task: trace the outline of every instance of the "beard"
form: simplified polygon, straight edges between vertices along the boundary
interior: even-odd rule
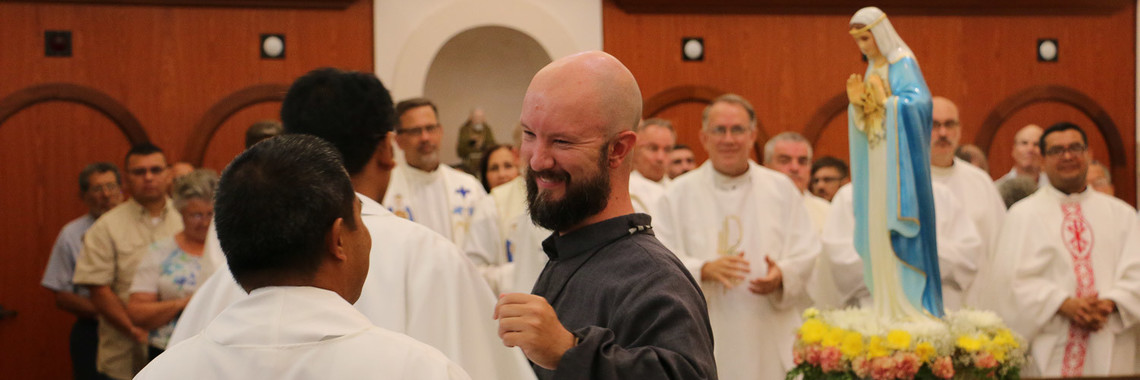
[[[611,189],[608,168],[605,154],[608,150],[608,144],[604,144],[599,155],[598,172],[595,176],[574,180],[566,171],[551,169],[542,171],[526,170],[526,181],[528,209],[533,223],[554,232],[563,231],[578,224],[587,218],[600,212],[606,208]],[[554,179],[564,184],[565,194],[561,200],[550,199],[550,194],[539,193],[536,181],[538,177]]]

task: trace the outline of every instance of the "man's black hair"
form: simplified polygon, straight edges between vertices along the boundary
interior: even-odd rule
[[[149,142],[144,142],[132,146],[125,156],[124,159],[124,169],[129,171],[129,158],[132,156],[145,156],[155,154],[161,154],[165,155],[162,149],[155,145]]]
[[[344,156],[344,168],[351,174],[359,173],[373,156],[379,144],[393,128],[396,121],[390,93],[373,74],[338,70],[333,68],[321,68],[310,72],[296,80],[290,88],[282,104],[280,115],[286,134],[307,134],[319,137],[331,143]]]
[[[283,135],[262,142],[243,152],[226,167],[219,182],[215,205],[217,234],[231,271],[237,281],[245,287],[265,286],[276,279],[295,277],[311,279],[320,266],[327,232],[336,219],[343,218],[345,226],[352,229],[359,228],[355,222],[354,208],[355,196],[351,182],[341,163],[341,157],[334,147],[320,138],[304,135]]]
[[[829,167],[834,168],[841,173],[842,178],[847,178],[849,175],[849,169],[847,164],[838,158],[831,156],[823,156],[816,160],[812,165],[810,175],[814,176],[816,172],[822,168]]]
[[[1078,131],[1082,138],[1083,143],[1088,147],[1088,141],[1086,133],[1080,127],[1073,123],[1069,122],[1059,122],[1051,126],[1044,130],[1039,140],[1039,145],[1040,153],[1044,156],[1046,149],[1046,145],[1045,140],[1048,135],[1055,132],[1059,132],[1067,130],[1074,130]]]

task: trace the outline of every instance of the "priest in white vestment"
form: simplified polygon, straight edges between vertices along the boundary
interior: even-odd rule
[[[674,252],[700,284],[706,297],[714,336],[718,377],[725,379],[780,379],[793,367],[792,352],[795,329],[801,324],[800,313],[810,303],[805,288],[820,247],[818,238],[803,204],[802,193],[785,175],[749,161],[749,155],[756,133],[754,109],[744,98],[730,94],[720,97],[705,109],[700,137],[710,156],[709,160],[693,171],[674,179],[658,207],[659,216],[653,223],[658,239]]]
[[[787,175],[803,194],[803,201],[817,233],[821,233],[830,209],[830,202],[811,193],[809,186],[811,179],[811,173],[813,152],[810,142],[797,132],[783,132],[768,140],[764,145],[763,160],[764,166]]]
[[[1043,167],[1051,183],[1013,206],[1005,219],[996,248],[994,267],[1004,270],[987,279],[990,289],[1012,289],[1012,293],[1000,291],[988,300],[997,306],[1009,325],[1030,342],[1030,351],[1040,375],[1047,377],[1136,375],[1137,323],[1140,313],[1140,233],[1135,210],[1123,201],[1100,193],[1088,187],[1085,179],[1090,158],[1086,137],[1080,128],[1070,123],[1059,123],[1043,131],[1040,145],[1044,156]]]
[[[443,131],[439,123],[436,107],[429,99],[415,98],[401,101],[396,107],[399,120],[396,130],[398,147],[404,152],[405,163],[400,163],[392,171],[387,191],[381,203],[396,215],[424,225],[453,241],[458,246],[462,246],[476,204],[487,195],[481,184],[475,177],[440,162],[439,152]]]
[[[391,125],[370,120],[387,120],[392,110],[391,102],[381,84],[370,73],[365,81],[351,74],[330,74],[316,70],[312,75],[329,80],[353,81],[355,85],[340,87],[344,91],[365,87],[369,94],[383,90],[384,99],[378,100],[363,94],[335,92],[335,85],[327,91],[303,76],[291,89],[282,106],[282,118],[287,134],[312,134],[332,142],[343,155],[361,206],[362,219],[375,241],[384,243],[372,245],[367,281],[355,307],[374,324],[382,328],[407,335],[436,348],[460,365],[475,379],[533,379],[534,375],[521,351],[502,347],[497,334],[497,324],[490,319],[496,300],[478,271],[449,240],[424,226],[396,216],[375,201],[384,196],[391,168],[395,165],[390,140]],[[224,309],[248,296],[234,280],[227,267],[223,266],[201,286],[185,309],[171,338],[171,345],[198,334]],[[352,107],[373,111],[356,111],[360,117],[347,120],[339,115]],[[333,97],[327,100],[316,94]]]
[[[853,243],[854,220],[851,185],[843,185],[831,202],[832,208],[821,239],[823,246],[819,273],[829,273],[830,277],[819,275],[813,277],[810,287],[812,297],[818,307],[826,308],[857,307],[872,307],[872,298],[864,280],[864,264]],[[985,260],[982,240],[960,201],[948,187],[936,182],[931,184],[936,213],[936,233],[940,272],[943,289],[942,293],[944,306],[947,311],[957,310],[965,306],[965,291],[975,283],[979,270],[979,265]]]
[[[372,239],[361,217],[361,207],[336,149],[318,137],[291,134],[260,143],[238,156],[222,175],[216,201],[219,235],[237,279],[251,294],[226,309],[200,334],[168,349],[134,377],[138,379],[367,379],[469,379],[465,372],[436,349],[403,335],[376,327],[350,304],[359,298],[367,273]],[[297,199],[314,199],[308,207],[286,207]]]
[[[526,192],[524,178],[520,175],[514,179],[492,189],[489,197],[485,197],[476,204],[470,224],[470,229],[462,247],[463,252],[481,272],[493,291],[497,294],[512,287],[515,248],[509,237],[518,227],[519,219],[529,223],[529,217],[520,219],[519,215],[527,216],[526,201]]]

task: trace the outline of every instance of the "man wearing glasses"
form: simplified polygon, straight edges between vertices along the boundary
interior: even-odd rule
[[[396,129],[396,138],[399,148],[404,152],[405,162],[399,164],[392,170],[387,190],[382,204],[396,215],[426,226],[462,247],[474,209],[474,205],[487,195],[479,181],[471,175],[441,163],[439,154],[443,130],[439,123],[437,107],[430,100],[423,98],[414,98],[399,102],[396,106],[398,121]]]
[[[967,216],[973,223],[982,240],[982,250],[975,259],[982,263],[988,262],[990,248],[996,239],[997,232],[1005,215],[1004,203],[999,192],[988,174],[980,169],[955,156],[962,134],[958,107],[947,98],[936,96],[933,99],[931,147],[931,173],[932,181],[945,185],[961,202]]]
[[[658,238],[678,257],[700,284],[706,297],[715,344],[714,351],[719,377],[725,379],[779,379],[794,366],[790,349],[801,312],[809,303],[805,286],[820,249],[820,242],[804,204],[802,193],[786,175],[761,166],[750,160],[750,152],[757,135],[755,111],[747,99],[730,93],[717,98],[703,113],[700,139],[710,158],[697,169],[675,179],[657,208],[659,215],[653,222]]]
[[[86,287],[74,285],[72,281],[77,260],[83,245],[83,235],[101,215],[122,202],[121,180],[118,168],[113,164],[105,162],[98,162],[87,165],[79,174],[79,195],[88,208],[88,213],[68,223],[60,232],[54,245],[41,285],[53,292],[57,307],[76,316],[77,320],[72,328],[69,339],[73,377],[77,379],[87,379],[96,378],[95,359],[98,344],[96,310],[90,299]]]
[[[1050,183],[1016,204],[1009,210],[996,246],[995,267],[1009,271],[991,276],[992,289],[1012,289],[994,292],[1009,296],[1006,302],[1013,307],[1002,310],[1008,324],[1027,339],[1039,374],[1044,377],[1118,376],[1136,374],[1134,351],[1138,345],[1136,323],[1140,318],[1140,252],[1140,233],[1135,210],[1123,201],[1093,190],[1087,185],[1086,176],[1090,160],[1086,135],[1080,127],[1064,121],[1043,131],[1039,144],[1044,157],[1043,168]]]
[[[102,215],[90,228],[84,237],[83,249],[75,268],[74,284],[87,286],[93,303],[99,317],[99,346],[96,362],[97,369],[101,374],[114,379],[130,379],[145,365],[147,332],[133,324],[126,313],[125,304],[138,262],[146,253],[149,246],[157,240],[173,235],[183,228],[181,217],[168,198],[166,192],[171,180],[166,159],[161,149],[149,143],[133,146],[126,156],[125,165],[131,198]]]

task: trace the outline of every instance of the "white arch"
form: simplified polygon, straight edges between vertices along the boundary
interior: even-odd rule
[[[584,34],[598,37],[576,38],[564,21],[533,1],[517,0],[502,0],[458,1],[435,4],[435,11],[429,1],[418,2],[415,8],[391,4],[381,4],[385,0],[376,0],[376,73],[388,86],[395,100],[421,95],[429,68],[438,50],[453,37],[463,31],[482,26],[500,26],[515,29],[532,37],[555,59],[581,51],[601,48],[601,38],[600,3],[596,17],[596,30]],[[417,23],[414,15],[393,15],[384,12],[397,10],[409,12],[430,12]],[[409,22],[414,24],[407,36],[400,41],[402,26],[406,26]],[[576,23],[595,24],[590,20],[575,20],[566,20]],[[584,40],[596,40],[595,46]]]

